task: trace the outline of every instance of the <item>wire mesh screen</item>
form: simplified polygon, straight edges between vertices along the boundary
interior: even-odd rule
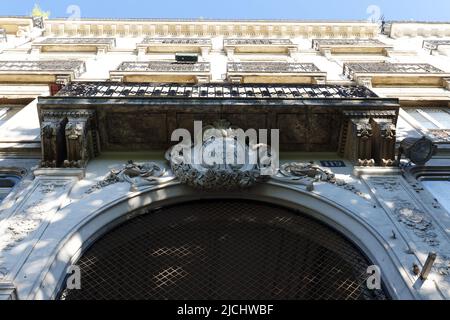
[[[269,299],[387,299],[383,290],[369,290],[366,285],[368,261],[360,251],[340,234],[314,219],[287,209],[259,202],[231,200],[217,200],[186,203],[160,209],[132,219],[106,234],[89,248],[77,263],[81,270],[81,289],[63,290],[60,299],[71,299],[227,299],[240,300]]]

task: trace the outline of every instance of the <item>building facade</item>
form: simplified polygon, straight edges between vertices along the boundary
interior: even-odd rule
[[[448,23],[408,22],[314,21],[104,20],[75,20],[0,16],[0,299],[450,299],[450,28]],[[181,149],[174,147],[180,139],[177,128],[194,138]],[[204,161],[187,156],[193,149],[215,159],[212,164]],[[241,151],[249,158],[239,165],[226,161]],[[258,145],[252,145],[252,136],[239,140],[239,132],[257,133]],[[211,135],[198,137],[198,129],[215,129]],[[80,273],[81,288],[68,284]]]

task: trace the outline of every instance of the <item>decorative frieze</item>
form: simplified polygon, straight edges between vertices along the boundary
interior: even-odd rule
[[[445,235],[441,233],[441,229],[436,224],[430,213],[426,211],[420,204],[419,200],[413,198],[410,192],[402,182],[402,176],[392,176],[374,177],[364,178],[374,194],[376,194],[382,206],[389,215],[393,221],[404,233],[408,235],[408,240],[414,243],[417,250],[424,253],[436,251],[441,261],[443,256],[449,255],[448,248]]]
[[[278,21],[262,20],[258,22],[245,20],[237,21],[179,20],[125,20],[121,21],[113,20],[79,20],[47,19],[45,23],[45,35],[58,36],[80,36],[93,37],[103,35],[129,37],[138,37],[142,36],[155,37],[199,37],[212,36],[235,37],[265,37],[269,38],[292,37],[311,37],[326,38],[330,37],[341,38],[374,38],[378,33],[379,27],[377,23],[357,22],[335,22],[319,21],[315,22],[301,21]]]

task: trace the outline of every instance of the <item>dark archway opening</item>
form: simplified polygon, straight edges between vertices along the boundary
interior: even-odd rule
[[[384,290],[369,290],[366,284],[367,268],[371,263],[360,250],[342,235],[319,221],[289,209],[260,202],[237,200],[210,200],[184,203],[162,208],[137,217],[117,227],[103,236],[86,251],[77,263],[81,270],[81,290],[64,289],[60,295],[61,299],[229,299],[290,299],[386,299],[387,295]]]

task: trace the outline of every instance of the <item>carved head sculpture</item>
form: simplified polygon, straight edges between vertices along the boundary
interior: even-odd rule
[[[358,122],[356,125],[356,135],[362,139],[369,139],[372,135],[372,125],[371,127],[370,123],[364,122]]]
[[[66,137],[71,140],[75,140],[79,138],[83,135],[84,125],[83,123],[79,122],[77,122],[69,121],[66,126],[65,129]]]
[[[387,122],[389,123],[385,123],[382,127],[381,133],[383,138],[391,140],[391,139],[395,139],[396,135],[396,126],[391,122]]]
[[[55,124],[50,123],[43,125],[41,130],[41,134],[43,138],[48,139],[49,139],[53,138],[51,137],[56,135],[56,129]]]

